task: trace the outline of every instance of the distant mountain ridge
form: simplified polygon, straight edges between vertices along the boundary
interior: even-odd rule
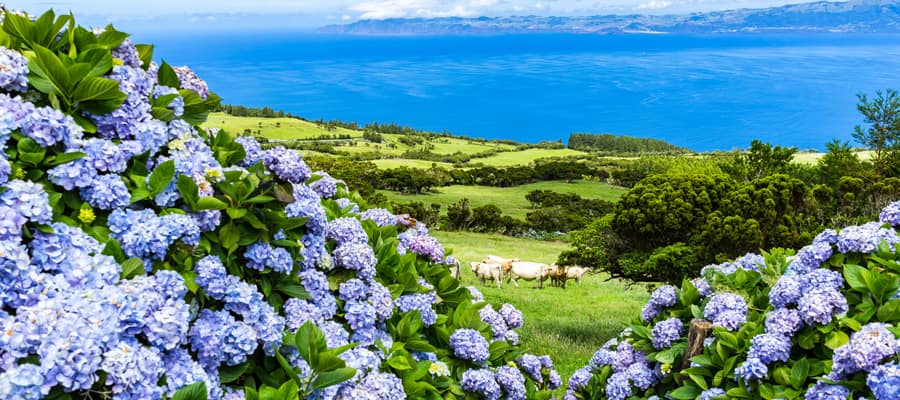
[[[527,16],[467,18],[454,17],[427,19],[420,18],[406,19],[364,20],[344,25],[329,25],[319,29],[320,33],[374,35],[456,34],[569,33],[598,34],[698,33],[834,32],[861,33],[900,33],[900,0],[855,0],[843,2],[831,2],[823,1],[760,9],[739,9],[714,12],[677,15],[610,15],[559,17]]]

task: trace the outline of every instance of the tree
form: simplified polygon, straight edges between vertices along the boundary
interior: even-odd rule
[[[863,115],[865,123],[869,125],[867,128],[857,125],[853,134],[854,139],[875,152],[872,161],[875,167],[876,176],[879,180],[884,176],[884,172],[889,168],[888,162],[900,147],[900,98],[896,90],[889,89],[884,92],[876,90],[876,97],[870,101],[866,94],[857,94],[858,100],[857,109]]]
[[[750,149],[745,156],[749,167],[750,179],[760,178],[778,173],[784,173],[790,164],[797,149],[785,147],[777,146],[757,140],[752,140]]]
[[[853,150],[848,142],[842,142],[836,139],[826,144],[827,153],[817,161],[822,181],[829,185],[834,185],[842,176],[857,176],[862,171],[862,164],[858,156]]]

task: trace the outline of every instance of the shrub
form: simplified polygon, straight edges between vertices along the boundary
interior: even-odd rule
[[[455,262],[420,222],[384,209],[370,209],[340,181],[323,172],[312,172],[299,153],[278,146],[264,151],[252,137],[234,139],[226,132],[197,128],[220,101],[189,68],[152,63],[152,46],[133,45],[125,34],[110,27],[92,32],[50,12],[36,18],[5,12],[0,41],[0,265],[0,361],[0,398],[222,399],[441,398],[473,397],[479,388],[466,386],[464,377],[477,373],[481,382],[493,381],[510,398],[547,398],[560,383],[548,357],[534,365],[520,347],[514,329],[522,325],[509,305],[501,308],[502,319],[492,318],[481,296],[449,276],[446,265]],[[477,345],[477,359],[467,350]]]
[[[572,375],[566,399],[711,399],[715,398],[818,399],[872,398],[880,400],[899,398],[900,382],[897,365],[900,315],[900,250],[896,247],[900,240],[894,227],[900,226],[900,201],[883,209],[880,221],[823,232],[796,253],[777,249],[763,256],[749,254],[732,262],[704,267],[701,277],[683,282],[680,289],[667,285],[656,289],[642,313],[625,331],[598,350],[589,364]],[[711,322],[712,330],[704,337],[703,321]],[[691,326],[697,336],[689,343]]]

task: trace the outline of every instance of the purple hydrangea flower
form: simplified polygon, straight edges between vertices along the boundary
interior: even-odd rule
[[[706,279],[701,277],[691,280],[692,285],[696,288],[702,297],[706,297],[712,294],[713,291],[709,283]]]
[[[354,278],[340,284],[339,289],[339,295],[342,301],[360,301],[366,298],[368,290],[366,283],[359,279]]]
[[[674,342],[680,338],[683,332],[683,324],[679,318],[670,318],[656,324],[652,330],[652,342],[654,347],[658,350],[670,347]]]
[[[900,201],[896,201],[888,205],[884,208],[882,210],[879,217],[879,221],[893,226],[900,226]]]
[[[119,90],[126,94],[126,99],[120,107],[110,113],[103,115],[90,115],[97,128],[98,134],[105,138],[136,139],[143,141],[138,132],[146,126],[142,124],[151,120],[149,99],[154,83],[152,76],[142,69],[121,65],[113,66],[112,73],[106,77],[119,82]],[[148,151],[152,147],[146,147]]]
[[[568,385],[570,391],[576,391],[586,387],[593,376],[589,367],[583,367],[583,368],[576,370],[572,375],[569,380]]]
[[[359,220],[351,217],[344,217],[329,222],[326,226],[325,233],[327,238],[333,240],[340,245],[348,243],[368,243],[368,237]]]
[[[840,230],[837,241],[837,248],[839,252],[844,253],[858,252],[866,254],[874,252],[881,241],[886,241],[892,250],[894,244],[900,242],[900,238],[893,229],[884,228],[880,222],[870,222],[860,226],[850,226]]]
[[[627,374],[623,372],[616,372],[609,377],[606,383],[606,394],[608,399],[613,400],[623,400],[632,395],[632,388]]]
[[[833,357],[832,370],[829,377],[838,380],[858,371],[870,371],[880,364],[883,360],[897,353],[897,341],[892,332],[887,329],[890,325],[879,323],[870,323],[863,326],[859,331],[852,334],[849,342],[835,350]]]
[[[830,322],[835,315],[839,315],[846,314],[849,308],[845,297],[838,290],[818,290],[804,294],[799,303],[798,311],[804,323],[808,325],[821,324],[826,324]]]
[[[457,329],[450,337],[449,342],[454,355],[458,358],[479,363],[487,361],[490,356],[488,342],[479,332],[472,329]]]
[[[235,141],[243,146],[246,156],[240,163],[241,166],[249,168],[250,167],[263,159],[264,153],[260,145],[256,139],[250,136],[240,136],[235,139]]]
[[[508,366],[502,366],[496,370],[495,378],[506,394],[505,400],[525,400],[526,396],[525,379],[518,369]]]
[[[504,337],[509,328],[506,323],[502,315],[495,310],[492,306],[488,304],[479,310],[481,320],[491,327],[494,338],[500,338]]]
[[[832,244],[830,245],[836,244],[838,240],[838,236],[836,231],[832,229],[826,229],[819,234],[813,239],[813,244],[823,243]]]
[[[499,400],[501,397],[501,387],[496,381],[494,373],[486,369],[469,369],[464,372],[460,381],[460,384],[465,391],[479,394],[488,400]]]
[[[656,289],[652,294],[648,302],[644,307],[641,314],[641,318],[644,322],[648,322],[655,318],[660,313],[667,308],[677,304],[677,289],[673,286],[667,284]]]
[[[708,320],[712,321],[714,326],[721,326],[731,331],[738,330],[746,322],[747,312],[747,303],[741,296],[731,293],[721,293],[711,297],[704,309],[704,317]]]
[[[517,329],[522,327],[524,323],[522,312],[516,309],[513,305],[507,303],[503,304],[499,310],[500,315],[502,315],[507,325],[511,329]]]
[[[803,274],[811,272],[820,267],[822,263],[828,260],[833,253],[832,245],[826,243],[814,243],[800,249],[789,266],[788,271],[789,274]]]
[[[60,143],[68,145],[81,138],[82,130],[74,121],[71,117],[64,114],[62,112],[51,107],[40,107],[34,109],[27,114],[21,126],[22,133],[37,142],[40,146],[45,147],[52,146]]]
[[[402,255],[408,251],[429,258],[434,263],[441,263],[444,258],[444,249],[438,240],[429,235],[425,232],[414,229],[410,229],[397,236],[400,243],[398,245],[398,252]]]
[[[120,45],[112,50],[112,55],[113,57],[122,61],[123,65],[134,68],[140,68],[142,64],[140,57],[135,45],[130,39],[126,38]]]
[[[311,175],[311,170],[303,160],[299,152],[287,149],[281,146],[265,150],[263,160],[265,167],[279,178],[285,181],[293,183],[301,183],[306,181]]]
[[[756,336],[751,339],[751,346],[748,355],[749,358],[757,359],[767,366],[776,361],[786,362],[790,357],[791,348],[792,344],[789,338],[780,334],[765,333]]]
[[[207,83],[198,77],[196,73],[186,66],[172,67],[179,79],[181,88],[191,90],[198,94],[201,98],[206,99],[209,97],[210,92]]]
[[[850,396],[850,390],[843,386],[839,385],[833,385],[820,381],[807,390],[804,398],[807,400],[830,400],[845,399]]]
[[[48,171],[48,175],[51,182],[62,187],[66,190],[72,190],[76,188],[85,188],[94,184],[97,174],[96,169],[89,164],[88,161],[82,158],[56,166]]]
[[[747,382],[754,380],[759,380],[765,378],[768,373],[768,368],[761,360],[754,358],[749,358],[735,369],[735,376],[740,378]]]
[[[284,305],[284,312],[287,329],[294,331],[300,328],[305,322],[310,321],[317,323],[323,321],[318,307],[306,300],[291,298],[286,301]]]
[[[422,319],[423,325],[427,327],[432,325],[436,322],[437,314],[434,310],[433,305],[437,300],[436,294],[433,292],[428,293],[418,293],[403,295],[398,298],[394,303],[400,312],[409,312],[415,310],[419,311]]]
[[[371,220],[376,223],[379,227],[392,226],[396,225],[396,217],[389,211],[385,209],[381,208],[375,208],[364,211],[360,215],[360,220]]]
[[[0,90],[11,92],[25,92],[28,87],[28,60],[19,52],[0,46]]]
[[[311,186],[309,187],[319,194],[323,198],[332,198],[337,192],[339,184],[343,184],[343,181],[334,178],[326,172],[322,171],[316,171],[314,174],[322,177],[309,185]]]
[[[790,306],[797,305],[803,294],[803,289],[804,285],[800,275],[782,275],[769,292],[770,303],[777,308],[782,308]]]
[[[84,140],[80,150],[85,153],[85,161],[97,171],[104,172],[120,173],[124,172],[127,167],[127,163],[131,155],[126,152],[121,150],[122,149],[110,140],[95,138]]]
[[[766,332],[768,333],[791,336],[797,332],[803,325],[799,314],[796,310],[784,308],[780,308],[770,312],[766,316],[765,322]]]

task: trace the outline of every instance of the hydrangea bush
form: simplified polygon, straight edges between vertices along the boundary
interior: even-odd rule
[[[198,127],[220,100],[191,69],[152,62],[152,46],[132,44],[127,35],[110,27],[91,30],[76,26],[72,18],[48,12],[36,18],[0,10],[0,197],[0,398],[227,399],[514,399],[547,398],[563,384],[549,357],[524,354],[515,330],[523,326],[522,314],[508,303],[495,310],[474,288],[463,288],[446,270],[453,260],[425,226],[411,218],[368,206],[342,182],[321,171],[311,171],[299,153],[279,147],[263,151],[253,139]]]
[[[900,325],[900,252],[900,237],[895,229],[900,226],[900,201],[886,206],[879,221],[820,233],[811,244],[795,252],[777,249],[763,255],[749,254],[732,262],[704,267],[701,277],[684,281],[680,288],[667,285],[656,289],[639,317],[628,328],[597,351],[589,363],[571,376],[565,399],[809,399],[900,399]],[[688,353],[691,325],[699,326],[712,325],[707,337],[697,336],[693,340],[701,350]],[[695,334],[706,330],[695,327]]]

